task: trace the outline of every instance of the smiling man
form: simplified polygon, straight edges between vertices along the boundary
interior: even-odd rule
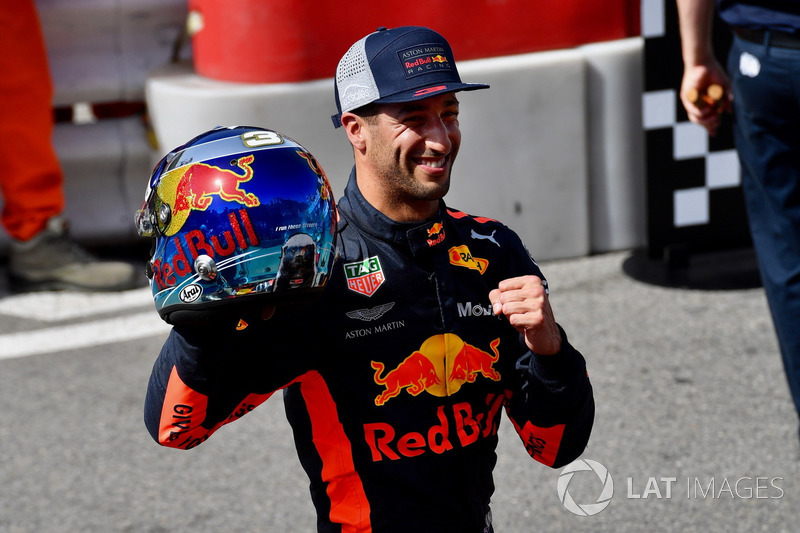
[[[361,191],[372,205],[396,221],[420,220],[433,216],[438,209],[438,201],[448,192],[452,168],[462,139],[458,121],[459,103],[454,92],[489,88],[484,84],[469,84],[461,82],[448,43],[438,34],[423,27],[405,27],[389,30],[382,28],[355,43],[340,61],[336,75],[335,96],[339,113],[332,118],[336,126],[343,125],[354,150],[356,180]],[[373,174],[377,179],[366,179]]]
[[[588,441],[594,417],[594,399],[583,356],[570,344],[551,311],[546,280],[515,232],[497,221],[448,208],[444,203],[460,143],[458,91],[489,88],[461,82],[448,42],[436,32],[423,27],[405,27],[374,32],[354,44],[340,62],[335,83],[338,112],[333,118],[352,144],[355,164],[343,197],[338,201],[337,259],[320,299],[297,311],[278,306],[269,319],[234,328],[235,322],[176,326],[156,364],[147,396],[146,421],[154,438],[164,445],[187,449],[203,442],[221,425],[240,418],[278,389],[285,388],[284,403],[302,466],[308,474],[320,532],[431,533],[435,532],[486,533],[493,531],[490,510],[499,426],[504,409],[531,457],[548,466],[558,468],[580,456]],[[253,228],[267,226],[253,219]]]

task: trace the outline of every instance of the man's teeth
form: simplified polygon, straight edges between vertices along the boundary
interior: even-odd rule
[[[440,168],[444,166],[444,159],[437,161],[428,161],[427,160],[426,165],[434,168]]]

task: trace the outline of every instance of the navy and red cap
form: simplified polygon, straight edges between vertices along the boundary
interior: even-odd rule
[[[341,114],[372,103],[399,103],[423,99],[439,93],[489,88],[487,84],[463,83],[460,79],[449,43],[438,33],[426,27],[406,26],[391,29],[381,28],[357,41],[344,55],[337,66],[335,81],[335,97],[338,114],[331,116],[335,127],[341,126]]]

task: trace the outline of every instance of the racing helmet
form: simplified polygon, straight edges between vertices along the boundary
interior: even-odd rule
[[[222,311],[241,310],[251,304],[260,308],[287,300],[294,301],[320,291],[329,279],[336,248],[336,213],[332,190],[324,172],[314,157],[297,142],[276,131],[249,126],[217,127],[203,133],[167,154],[155,167],[146,189],[144,203],[135,216],[137,233],[153,239],[150,257],[146,268],[157,312],[167,323],[201,323],[211,320]]]

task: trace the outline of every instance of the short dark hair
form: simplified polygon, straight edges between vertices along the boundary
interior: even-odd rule
[[[353,110],[350,112],[364,119],[368,124],[374,124],[376,120],[376,117],[380,112],[381,105],[376,103],[370,103]]]

